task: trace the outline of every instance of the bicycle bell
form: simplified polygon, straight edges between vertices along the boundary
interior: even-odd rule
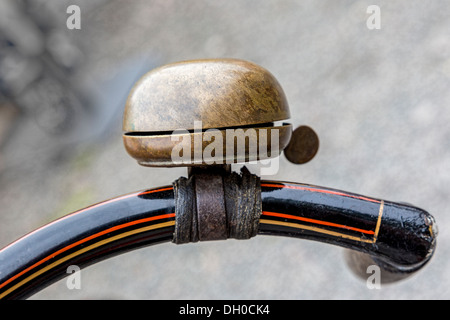
[[[123,140],[127,152],[143,166],[169,167],[180,166],[202,166],[213,163],[226,164],[265,159],[277,156],[290,144],[292,150],[287,155],[292,162],[301,163],[310,160],[317,150],[318,140],[307,138],[304,132],[314,132],[308,127],[303,127],[302,142],[289,143],[292,135],[292,125],[286,122],[291,117],[286,97],[279,83],[271,73],[256,64],[246,61],[234,59],[209,59],[178,62],[162,66],[147,73],[134,85],[127,100],[123,120]],[[298,151],[306,148],[308,160],[304,160]],[[246,141],[240,150],[236,145],[236,141]]]

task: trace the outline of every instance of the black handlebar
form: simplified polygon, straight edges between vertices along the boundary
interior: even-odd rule
[[[0,298],[15,299],[24,299],[67,275],[66,270],[71,265],[76,265],[81,268],[121,253],[140,247],[170,241],[174,230],[175,220],[173,186],[159,188],[131,194],[109,200],[70,214],[40,228],[14,242],[0,251]]]
[[[301,184],[273,182],[263,182],[261,182],[263,206],[260,227],[260,234],[272,234],[302,238],[320,241],[338,245],[370,254],[380,265],[391,272],[398,273],[411,273],[423,266],[431,257],[434,251],[436,243],[436,229],[433,217],[427,212],[414,206],[371,198],[355,194],[327,188]]]
[[[436,229],[433,217],[425,211],[416,207],[367,197],[332,189],[302,184],[261,181],[262,210],[259,222],[258,234],[283,236],[315,240],[337,245],[369,254],[379,266],[391,273],[409,274],[421,268],[432,256],[436,243]],[[84,267],[104,259],[139,247],[172,241],[175,228],[175,207],[174,190],[172,185],[127,195],[103,202],[65,216],[21,238],[0,251],[0,298],[13,299],[25,298],[67,275],[66,271],[69,265]]]

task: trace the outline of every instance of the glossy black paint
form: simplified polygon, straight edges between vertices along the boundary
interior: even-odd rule
[[[393,272],[412,272],[423,266],[431,257],[434,251],[436,243],[436,229],[433,217],[425,210],[409,205],[384,201],[378,234],[373,235],[343,228],[337,228],[325,225],[315,225],[325,230],[338,232],[344,236],[330,236],[329,234],[296,228],[266,224],[260,224],[260,234],[282,235],[320,241],[353,249],[367,253],[374,257],[378,263]],[[375,231],[380,212],[381,200],[366,197],[333,189],[290,183],[286,185],[300,188],[283,188],[283,183],[279,183],[280,187],[275,187],[273,182],[270,187],[263,187],[266,182],[262,181],[262,209],[264,218],[264,211],[284,213],[295,216],[333,223],[369,231]],[[275,220],[298,223],[295,219],[267,217]],[[349,237],[355,237],[361,240],[356,240]],[[301,223],[307,225],[307,221]]]
[[[387,270],[392,272],[409,274],[425,265],[434,252],[437,234],[433,217],[427,212],[414,206],[375,199],[337,190],[300,184],[261,181],[262,218],[270,223],[260,223],[258,234],[294,237],[325,242],[370,254],[376,262]],[[63,252],[65,256],[91,243],[87,241],[80,246],[71,246],[80,240],[117,226],[128,225],[120,233],[137,227],[130,223],[176,212],[173,188],[170,186],[119,197],[87,208],[61,218],[27,235],[0,251],[0,285],[29,268],[34,272],[51,264],[54,260],[50,259],[35,269],[33,265],[63,248],[71,248]],[[42,273],[10,293],[6,298],[12,299],[25,298],[67,275],[66,270],[68,266],[73,264],[83,267],[107,258],[143,246],[172,241],[175,227],[168,226],[118,239],[70,259],[61,264]],[[31,272],[25,272],[0,289],[0,294],[29,276]],[[115,230],[94,239],[97,241],[115,235]],[[159,218],[158,222],[176,220],[172,218]],[[149,221],[138,226],[150,225],[155,222]],[[301,224],[307,228],[294,227]],[[286,223],[281,225],[275,222]]]
[[[73,244],[80,240],[107,229],[130,222],[151,217],[174,212],[173,189],[148,193],[144,192],[128,195],[100,203],[63,217],[23,237],[0,251],[0,284],[57,251]],[[174,230],[173,226],[162,229],[149,231],[135,236],[127,237],[89,251],[65,262],[56,268],[52,268],[23,285],[6,298],[13,299],[25,298],[67,275],[66,270],[69,265],[76,265],[81,268],[100,261],[106,258],[146,245],[171,241]],[[30,275],[30,271],[19,277],[0,290],[1,293]],[[76,246],[64,252],[65,256],[85,246],[88,246],[91,242],[87,241],[80,246]],[[32,270],[39,270],[52,263],[55,259],[50,259]],[[96,237],[95,241],[114,235],[113,231],[100,237]],[[146,224],[140,224],[140,226],[150,225],[151,221]],[[121,233],[127,229],[120,229]],[[166,221],[171,219],[159,220]]]

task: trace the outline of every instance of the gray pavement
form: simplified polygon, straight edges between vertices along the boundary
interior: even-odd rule
[[[70,134],[50,134],[32,117],[22,117],[0,152],[0,246],[4,246],[27,232],[69,212],[96,202],[134,191],[167,184],[186,173],[185,169],[140,168],[126,153],[122,145],[120,116],[126,94],[134,80],[150,68],[174,61],[201,58],[232,57],[253,61],[271,71],[282,85],[289,102],[294,126],[305,124],[315,129],[321,140],[319,154],[308,164],[295,166],[280,158],[280,171],[269,179],[296,181],[335,188],[389,200],[409,202],[425,209],[435,216],[439,228],[438,245],[434,258],[424,269],[409,279],[377,289],[368,289],[366,283],[353,275],[345,263],[345,249],[316,242],[259,236],[247,241],[230,240],[217,242],[182,245],[165,244],[137,250],[102,262],[82,270],[82,289],[69,291],[63,279],[36,295],[31,299],[384,299],[450,299],[449,231],[450,137],[450,2],[444,1],[403,0],[389,1],[337,1],[331,0],[289,1],[199,1],[63,1],[42,1],[32,10],[45,10],[48,5],[65,35],[79,44],[84,59],[73,77],[78,85],[94,96],[94,112],[81,115]],[[66,6],[77,3],[82,11],[82,30],[65,30]],[[366,27],[367,7],[373,3],[381,7],[381,30],[370,30]]]

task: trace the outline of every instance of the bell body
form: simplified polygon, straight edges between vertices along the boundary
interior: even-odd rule
[[[245,162],[278,156],[289,141],[292,129],[290,124],[276,122],[289,119],[290,115],[287,100],[281,87],[275,78],[265,69],[251,62],[233,59],[211,59],[180,62],[166,65],[148,72],[135,85],[128,96],[123,121],[123,140],[127,152],[141,164],[147,166],[183,166]]]

